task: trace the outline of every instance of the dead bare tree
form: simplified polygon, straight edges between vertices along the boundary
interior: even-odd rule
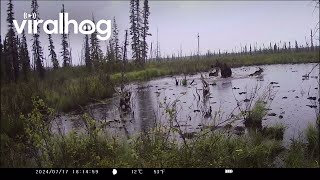
[[[315,5],[313,12],[317,9],[319,10],[320,6],[320,1],[316,0],[313,0],[314,4],[315,3],[314,7]],[[319,27],[320,19],[315,26],[314,30],[314,34],[317,34],[318,30],[319,32]],[[320,40],[318,35],[317,41],[318,40]]]
[[[126,64],[127,58],[126,60],[127,48],[128,43],[127,40],[128,34],[126,29],[125,38],[123,56],[122,70],[121,75],[121,83],[120,100],[120,109],[124,111],[130,111],[131,109],[130,102],[131,96],[131,92],[129,90],[125,90],[125,79],[124,75],[126,70]]]
[[[125,30],[125,40],[123,50],[123,57],[121,77],[121,91],[123,91],[124,87],[124,74],[126,70],[127,53],[127,48],[128,42],[127,37],[128,39],[128,30]]]
[[[201,80],[203,84],[203,96],[204,98],[208,97],[210,93],[208,92],[210,92],[209,83],[206,82],[202,74],[201,75]]]

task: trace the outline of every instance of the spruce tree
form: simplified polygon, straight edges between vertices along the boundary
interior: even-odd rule
[[[22,34],[22,36],[20,46],[20,53],[19,51],[21,65],[22,71],[24,78],[24,80],[28,80],[28,76],[30,71],[30,60],[28,48],[27,43],[25,32],[23,29]]]
[[[277,52],[277,46],[275,42],[274,47],[274,52]]]
[[[123,57],[122,55],[123,59],[123,63],[126,63],[127,59],[127,52],[128,38],[128,30],[125,30],[125,39],[123,51]]]
[[[90,56],[90,50],[89,41],[89,37],[86,33],[85,38],[85,59],[86,67],[91,68],[92,66],[92,64]],[[86,31],[88,31],[88,26],[86,26]]]
[[[272,54],[272,45],[270,41],[269,49]]]
[[[141,40],[140,38],[142,37],[141,32],[141,27],[142,29],[141,23],[142,21],[140,11],[141,13],[140,8],[140,1],[138,0],[134,0],[136,1],[135,6],[136,22],[137,44],[136,50],[137,54],[137,64],[138,62],[141,66],[142,62],[141,55],[142,51],[141,46]]]
[[[19,71],[20,71],[22,66],[21,65],[21,54],[20,56],[21,48],[22,48],[19,36],[17,34],[16,39],[16,43],[18,55],[18,64],[19,62],[18,67]]]
[[[5,46],[6,54],[6,61],[7,59],[6,67],[5,67],[7,71],[9,79],[7,80],[12,81],[17,81],[19,77],[19,69],[18,44],[14,29],[13,21],[14,19],[13,5],[11,0],[9,0],[8,5],[7,13],[8,13],[7,19],[8,25],[8,31],[6,35],[6,48]]]
[[[119,36],[118,25],[117,27],[115,16],[113,21],[114,21],[112,28],[113,26],[113,32],[112,43],[115,59],[117,61],[121,60],[121,50],[119,42]]]
[[[284,47],[285,53],[287,50],[287,46],[285,41],[284,43]]]
[[[122,63],[121,81],[121,92],[123,92],[124,88],[125,81],[124,77],[124,73],[126,72],[127,54],[128,37],[128,30],[125,30],[125,39],[123,48]]]
[[[288,48],[289,52],[291,52],[291,42],[289,40],[289,43]]]
[[[108,44],[106,44],[106,57],[107,61],[110,61],[111,60],[111,56],[110,49]]]
[[[131,25],[130,30],[130,34],[132,37],[131,39],[132,57],[135,61],[136,63],[141,64],[141,55],[142,51],[141,46],[141,42],[140,38],[142,37],[141,34],[141,25],[142,21],[140,13],[140,5],[139,0],[130,0],[130,21]]]
[[[0,36],[0,54],[1,58],[0,56],[1,60],[0,65],[1,71],[1,75],[0,79],[1,77],[1,81],[2,83],[5,79],[6,80],[5,61],[4,49],[3,49],[4,47],[2,43],[1,34]]]
[[[34,65],[36,70],[39,74],[40,77],[43,78],[45,73],[45,70],[43,66],[43,50],[41,46],[39,38],[39,25],[37,25],[37,31],[38,33],[34,34],[33,35],[33,41],[32,48],[33,56],[35,63]],[[32,0],[31,6],[32,12],[36,14],[36,20],[40,20],[39,14],[38,11],[39,6],[38,5],[37,0]],[[35,24],[32,24],[32,28],[34,25]]]
[[[116,59],[115,56],[116,58],[115,51],[115,44],[112,38],[111,40],[110,38],[109,43],[109,47],[108,45],[109,49],[107,49],[108,55],[107,55],[109,60],[114,63]]]
[[[295,49],[297,53],[299,51],[299,47],[297,41],[295,41]]]
[[[49,45],[48,48],[49,52],[49,56],[51,57],[52,64],[54,69],[58,69],[59,67],[59,63],[57,57],[57,56],[54,49],[56,48],[54,47],[52,38],[51,34],[48,34]]]
[[[13,75],[12,70],[12,63],[10,63],[8,56],[9,49],[7,41],[7,35],[4,40],[3,47],[3,53],[4,59],[3,57],[4,64],[4,68],[5,80],[7,83],[11,81],[12,81],[12,73]]]
[[[137,40],[138,36],[136,32],[137,32],[136,18],[135,11],[135,6],[136,0],[130,0],[130,22],[131,24],[130,29],[131,41],[132,57],[135,61],[137,58],[137,54],[136,50],[138,45],[137,44]]]
[[[101,50],[100,46],[100,42],[98,38],[97,37],[97,31],[95,31],[91,34],[90,43],[91,48],[90,49],[91,61],[96,64],[102,60],[103,56],[102,50]],[[94,23],[95,23],[94,18],[94,16],[92,20],[93,22]]]
[[[141,42],[142,48],[142,63],[145,63],[147,58],[148,46],[146,39],[148,38],[146,37],[152,35],[148,32],[149,30],[149,20],[148,20],[150,13],[150,8],[148,2],[148,0],[144,0],[143,13],[142,15],[143,19],[142,36],[142,44]]]
[[[63,26],[62,41],[61,46],[62,44],[62,49],[61,53],[63,61],[63,67],[71,66],[70,65],[70,56],[68,48],[69,45],[67,39],[67,35],[64,31],[65,27],[64,15],[65,11],[64,8],[64,4],[62,5],[62,9],[61,13],[63,13]]]

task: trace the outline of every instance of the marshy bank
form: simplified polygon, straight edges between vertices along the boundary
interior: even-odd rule
[[[22,80],[15,83],[6,83],[1,80],[1,133],[9,134],[10,137],[14,137],[22,129],[22,124],[17,120],[21,114],[27,114],[32,108],[32,104],[31,97],[39,96],[47,104],[58,112],[69,112],[80,107],[104,98],[111,98],[115,92],[114,88],[121,83],[121,78],[122,62],[115,63],[108,61],[103,62],[92,71],[83,66],[75,67],[68,67],[50,70],[44,79],[40,79],[35,72],[31,72],[28,82]],[[253,55],[246,55],[224,56],[220,57],[216,56],[210,57],[205,56],[195,57],[187,57],[183,59],[161,59],[157,62],[153,61],[145,64],[145,67],[139,67],[134,62],[126,64],[125,83],[136,81],[149,80],[153,78],[169,75],[174,75],[183,73],[192,74],[197,72],[210,70],[212,64],[218,59],[225,61],[232,67],[259,64],[298,63],[303,63],[318,62],[319,52],[315,51],[303,52],[292,52],[282,53],[272,53]]]
[[[70,113],[60,113],[56,121],[63,130],[63,133],[67,133],[72,130],[80,130],[85,126],[81,122],[81,116],[84,112],[88,112],[94,119],[102,121],[109,122],[106,128],[109,132],[113,132],[117,135],[125,137],[129,136],[152,129],[158,123],[162,123],[162,125],[168,125],[168,106],[175,106],[175,115],[178,121],[173,123],[174,126],[181,126],[183,133],[196,134],[205,128],[230,125],[235,128],[237,133],[244,133],[244,125],[245,113],[249,112],[257,101],[259,97],[263,96],[261,111],[257,112],[255,116],[262,120],[261,126],[266,127],[281,126],[285,127],[283,136],[285,144],[289,145],[292,138],[298,138],[304,131],[307,127],[309,123],[313,123],[317,116],[319,109],[319,76],[318,78],[319,67],[309,74],[310,78],[306,79],[303,76],[308,73],[317,64],[309,63],[311,64],[281,65],[270,65],[258,66],[265,70],[261,75],[253,77],[249,76],[250,73],[255,71],[259,67],[255,66],[247,67],[233,68],[233,76],[230,78],[208,77],[208,73],[201,73],[193,75],[168,77],[155,79],[148,81],[130,83],[126,86],[132,92],[131,99],[131,112],[127,113],[120,112],[119,101],[119,95],[105,100],[101,100],[84,107],[83,111],[74,111]],[[209,93],[205,98],[202,94],[203,86],[201,78],[202,75],[209,85]],[[176,80],[183,81],[186,77],[186,85],[177,85]]]
[[[24,129],[26,134],[21,136],[16,142],[11,141],[7,135],[1,133],[1,165],[4,167],[77,167],[87,168],[98,167],[140,167],[144,168],[151,167],[177,167],[181,168],[186,167],[221,167],[225,168],[240,167],[319,167],[319,132],[317,128],[314,124],[309,126],[305,131],[306,141],[299,139],[293,139],[289,148],[284,148],[281,144],[281,140],[277,139],[277,134],[283,130],[277,127],[266,130],[268,133],[261,131],[252,131],[246,136],[240,136],[227,134],[209,130],[201,132],[195,140],[185,140],[181,143],[169,137],[170,132],[180,131],[172,126],[165,126],[157,125],[148,131],[147,133],[139,134],[128,139],[116,138],[107,134],[104,130],[106,125],[92,118],[86,114],[81,117],[86,127],[85,134],[73,131],[65,135],[58,133],[51,133],[49,120],[53,120],[54,116],[53,110],[47,107],[41,99],[33,98],[33,110],[28,116],[19,118],[25,123]],[[319,118],[316,125],[319,126]],[[23,139],[28,139],[28,141],[23,141]]]
[[[51,107],[57,110],[66,112],[99,99],[111,97],[115,91],[112,89],[121,83],[122,62],[107,62],[102,62],[92,71],[83,66],[66,67],[48,71],[45,79],[39,79],[36,73],[31,73],[28,82],[23,81],[16,83],[9,83],[1,82],[1,100],[1,104],[3,108],[11,107],[12,112],[3,112],[6,114],[16,114],[16,112],[21,112],[26,113],[30,108],[32,96],[40,96]],[[309,52],[288,52],[252,55],[216,56],[200,56],[200,59],[196,56],[177,59],[161,59],[157,61],[151,61],[145,64],[142,68],[133,62],[126,64],[125,83],[148,80],[155,78],[169,75],[190,74],[211,70],[211,65],[215,63],[217,59],[225,62],[232,67],[273,64],[288,64],[315,63],[319,62],[319,52],[315,51]],[[23,104],[22,107],[18,107],[18,104]]]
[[[21,115],[12,121],[8,129],[1,136],[2,166],[7,167],[319,167],[319,141],[318,128],[319,122],[315,123],[316,109],[306,105],[317,105],[319,84],[318,69],[312,72],[308,80],[301,77],[308,73],[315,64],[301,64],[299,65],[281,65],[261,66],[265,71],[261,76],[251,77],[247,76],[256,70],[255,66],[237,68],[233,69],[233,77],[225,79],[208,77],[207,73],[202,73],[210,84],[210,96],[206,99],[202,98],[198,101],[197,91],[201,92],[200,74],[187,75],[187,86],[176,86],[174,77],[159,78],[151,81],[137,82],[127,85],[133,94],[133,112],[123,115],[115,105],[119,100],[117,96],[105,100],[91,96],[93,104],[88,105],[70,113],[61,113],[55,108],[50,110],[48,101],[30,97],[32,113]],[[71,81],[79,88],[73,88],[71,92],[78,92],[80,87],[88,88],[87,92],[103,93],[103,84],[98,85],[102,79],[93,78],[83,82]],[[262,128],[258,131],[252,131],[243,124],[244,116],[240,110],[248,112],[261,122]],[[261,97],[266,87],[271,88],[273,93],[267,96],[269,103],[263,103],[262,107],[256,106],[257,98]],[[211,106],[211,116],[205,116]],[[26,107],[14,103],[12,107]],[[14,97],[13,99],[1,102],[15,102]],[[174,76],[180,80],[185,76]],[[69,95],[70,103],[74,101]],[[242,109],[238,107],[240,101]],[[214,126],[219,131],[213,130]],[[114,91],[110,87],[110,93]],[[92,85],[83,86],[88,83]],[[224,123],[220,122],[229,119]]]

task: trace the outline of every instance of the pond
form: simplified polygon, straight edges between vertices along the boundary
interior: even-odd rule
[[[146,132],[158,123],[164,124],[168,124],[169,114],[166,110],[166,107],[172,108],[175,101],[175,116],[180,127],[185,133],[196,133],[202,130],[206,127],[214,126],[223,127],[228,123],[239,129],[244,129],[243,118],[238,114],[242,111],[247,110],[255,104],[247,100],[253,101],[262,96],[264,92],[267,92],[268,103],[266,107],[267,111],[267,115],[263,118],[262,126],[266,127],[283,124],[286,128],[284,135],[284,142],[289,142],[291,138],[299,137],[309,123],[315,123],[316,118],[316,114],[319,110],[319,65],[313,69],[316,64],[315,63],[303,64],[269,65],[232,68],[232,78],[209,77],[208,72],[199,73],[186,76],[187,82],[186,86],[176,84],[175,77],[178,81],[183,80],[184,76],[165,77],[142,82],[135,82],[127,85],[127,88],[132,92],[131,99],[131,103],[132,111],[126,114],[120,113],[119,106],[119,96],[116,95],[112,98],[88,105],[84,108],[88,112],[97,120],[108,122],[107,130],[110,132],[120,136],[131,136],[140,132]],[[64,133],[74,130],[81,130],[84,126],[82,121],[80,112],[75,111],[68,113],[61,113],[55,120],[54,130],[59,125]],[[201,73],[210,85],[210,94],[205,98],[202,93],[203,85],[201,80]],[[252,77],[247,75],[256,71],[260,67],[264,70],[261,75]],[[313,70],[307,78],[303,76]],[[172,125],[177,126],[176,121]]]

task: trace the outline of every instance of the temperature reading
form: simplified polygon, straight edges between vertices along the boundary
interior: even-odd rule
[[[132,174],[143,174],[143,170],[141,169],[134,169],[133,171],[132,169]]]
[[[154,170],[154,174],[164,174],[164,171],[166,170],[162,169],[160,170]]]

